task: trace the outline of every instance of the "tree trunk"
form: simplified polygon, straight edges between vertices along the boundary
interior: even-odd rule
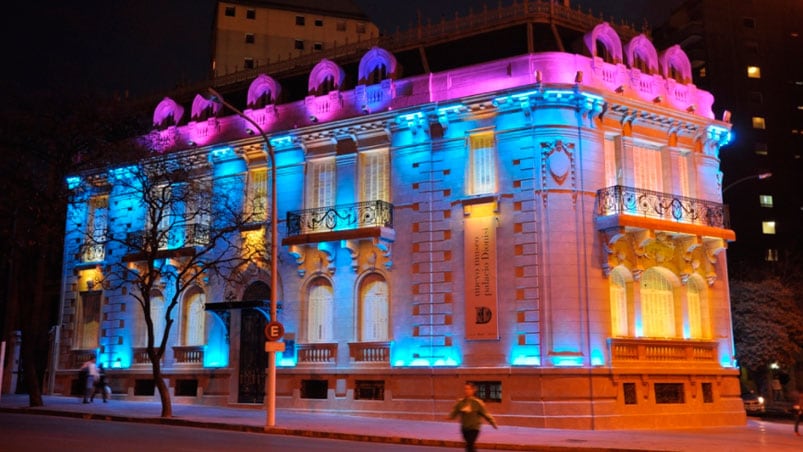
[[[161,417],[166,418],[172,418],[172,404],[168,387],[161,375],[160,363],[152,357],[153,372],[154,382],[159,394],[162,407]]]

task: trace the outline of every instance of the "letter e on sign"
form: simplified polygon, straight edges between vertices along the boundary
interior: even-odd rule
[[[266,326],[264,331],[267,341],[277,341],[284,335],[284,330],[283,326],[280,322],[274,321],[270,321]]]

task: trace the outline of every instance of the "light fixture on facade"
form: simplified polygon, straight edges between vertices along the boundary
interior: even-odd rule
[[[575,76],[575,80],[573,81],[578,84],[583,82],[583,72],[581,71],[577,71]]]

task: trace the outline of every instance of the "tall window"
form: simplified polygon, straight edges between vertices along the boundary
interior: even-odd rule
[[[318,278],[311,282],[308,292],[308,311],[307,334],[309,342],[331,342],[333,339],[333,325],[334,321],[333,316],[334,312],[333,289],[330,283],[325,278]]]
[[[166,323],[165,318],[165,308],[164,299],[160,291],[153,291],[150,298],[150,315],[153,326],[154,341],[154,345],[157,346],[163,335]],[[138,303],[135,309],[137,309],[139,321],[139,325],[137,329],[137,337],[135,345],[144,348],[147,344],[147,328],[142,310]]]
[[[246,197],[246,204],[245,209],[248,222],[259,222],[267,220],[267,168],[257,168],[248,172],[247,190]]]
[[[688,154],[679,156],[677,161],[678,163],[678,169],[677,169],[679,184],[679,195],[686,197],[690,197],[694,194],[692,184],[692,178],[690,177],[692,173],[689,168],[689,160],[692,154]]]
[[[105,258],[104,247],[107,238],[108,222],[108,195],[93,196],[89,202],[89,206],[87,222],[87,235],[88,239],[83,251],[83,261],[88,262],[100,261]]]
[[[98,347],[99,343],[100,324],[101,294],[100,290],[91,292],[85,292],[81,293],[81,297],[80,314],[76,317],[78,321],[77,330],[79,334],[79,339],[77,347],[81,349],[94,349]]]
[[[365,152],[360,153],[360,185],[361,183],[360,196],[362,201],[374,201],[378,200],[387,201],[390,199],[389,194],[389,169],[388,152],[386,148],[384,150]]]
[[[159,249],[167,249],[171,241],[171,228],[176,221],[173,202],[173,186],[164,184],[154,186],[145,207],[148,211],[146,214],[148,223],[146,228],[147,232],[151,230],[152,221],[158,222],[157,237],[158,245]]]
[[[380,276],[375,273],[365,278],[360,287],[359,316],[360,325],[359,340],[364,342],[381,341],[387,341],[389,328],[389,303],[388,287],[386,281]]]
[[[182,331],[183,345],[203,345],[205,341],[205,313],[204,309],[205,299],[205,294],[199,289],[194,289],[188,293],[184,301],[182,313]]]
[[[182,215],[182,218],[176,218],[177,224],[182,231],[171,231],[175,241],[170,246],[197,246],[209,243],[209,230],[211,223],[212,200],[211,195],[211,181],[207,179],[201,179],[187,185],[183,201],[174,206],[178,215]],[[183,231],[183,242],[178,238]]]
[[[306,208],[314,208],[335,205],[335,171],[336,167],[334,158],[323,158],[310,161],[307,172],[307,177]]]
[[[629,332],[628,323],[628,312],[627,291],[625,275],[623,270],[618,268],[611,272],[609,282],[611,318],[611,324],[612,336],[617,337],[628,336]]]
[[[633,163],[634,181],[636,188],[655,191],[659,192],[663,192],[662,168],[662,160],[660,150],[634,144],[633,149]]]
[[[475,195],[492,193],[496,191],[495,169],[495,141],[493,132],[482,132],[484,133],[472,134],[469,138],[469,163],[470,167],[469,174],[469,186],[470,194]]]
[[[618,185],[623,185],[621,174],[622,173],[621,164],[617,158],[617,146],[622,144],[619,137],[606,137],[604,144],[605,186],[610,187]]]
[[[675,324],[674,293],[671,283],[658,270],[651,268],[644,272],[641,281],[641,293],[643,332],[645,337],[676,337]]]
[[[688,280],[687,287],[688,321],[689,338],[707,338],[708,334],[707,322],[709,321],[707,295],[706,286],[700,277],[695,275]]]

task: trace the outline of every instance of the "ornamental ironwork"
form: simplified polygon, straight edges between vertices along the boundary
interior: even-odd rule
[[[355,229],[366,227],[392,227],[393,217],[393,205],[384,201],[377,200],[344,205],[331,206],[287,212],[287,219],[288,237],[303,234]]]
[[[727,206],[719,203],[648,190],[617,185],[597,190],[598,215],[603,216],[622,214],[632,215],[691,224],[696,224],[720,228],[729,228]]]
[[[79,253],[81,261],[86,263],[89,262],[99,262],[105,259],[105,243],[86,243],[81,246]]]

